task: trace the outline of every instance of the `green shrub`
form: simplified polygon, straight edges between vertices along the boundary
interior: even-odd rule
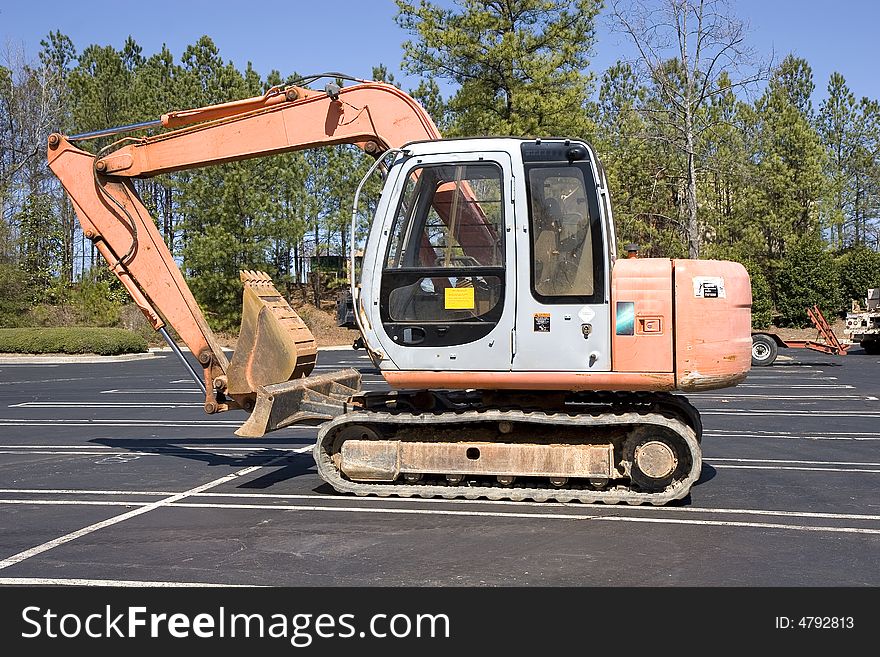
[[[143,337],[125,329],[81,327],[65,327],[63,328],[14,328],[0,329],[0,353],[49,354],[54,353],[77,354],[92,353],[102,355],[114,355],[147,351],[147,344]]]
[[[0,327],[15,327],[26,323],[25,318],[33,296],[28,281],[27,275],[17,266],[10,264],[0,264]]]
[[[771,288],[767,279],[762,272],[756,269],[750,272],[752,294],[752,309],[751,313],[752,321],[752,327],[756,329],[766,329],[772,324],[774,317],[774,307],[772,297]]]
[[[9,327],[21,326],[64,327],[91,326],[96,327],[127,327],[121,321],[121,311],[125,303],[130,301],[124,290],[117,290],[108,278],[106,273],[89,273],[74,285],[58,281],[46,290],[38,303],[29,308],[17,324],[5,324]]]
[[[824,249],[821,240],[811,237],[804,237],[787,243],[786,252],[776,278],[776,307],[781,316],[780,325],[784,326],[803,327],[811,324],[806,310],[816,304],[829,321],[840,311],[840,287],[837,261]]]
[[[860,301],[866,297],[868,288],[880,287],[880,254],[865,246],[858,246],[840,255],[838,262],[842,300],[848,307],[850,300]]]
[[[105,280],[83,280],[71,296],[71,300],[82,323],[90,326],[109,327],[118,323],[119,319],[120,304],[111,297],[110,285]]]

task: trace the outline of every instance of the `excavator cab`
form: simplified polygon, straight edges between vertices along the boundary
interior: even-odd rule
[[[397,372],[403,381],[409,372],[440,370],[450,372],[607,371],[610,367],[608,296],[613,237],[599,197],[598,171],[586,144],[569,140],[467,139],[413,144],[396,161],[390,171],[365,252],[366,272],[360,284],[362,330],[383,372]]]

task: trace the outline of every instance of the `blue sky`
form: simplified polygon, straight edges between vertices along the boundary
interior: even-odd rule
[[[92,43],[120,47],[128,35],[132,35],[148,55],[159,50],[165,42],[178,59],[185,47],[206,33],[213,38],[224,58],[243,68],[249,60],[264,77],[273,68],[286,75],[294,71],[305,74],[336,70],[358,77],[370,77],[372,64],[384,63],[408,89],[418,81],[400,74],[401,44],[408,35],[395,24],[396,6],[392,0],[335,0],[328,2],[293,0],[249,0],[245,2],[186,0],[151,0],[139,3],[80,2],[48,0],[26,2],[1,0],[0,7],[0,53],[23,46],[30,58],[38,53],[40,40],[51,30],[59,30],[71,37],[78,50]],[[880,2],[865,0],[839,0],[835,2],[808,0],[730,0],[734,13],[751,25],[749,42],[764,57],[775,51],[777,61],[790,52],[807,59],[813,69],[817,103],[822,98],[829,75],[836,70],[843,74],[856,97],[880,98],[880,78],[877,74],[880,34]],[[618,34],[612,34],[600,16],[597,43],[591,69],[598,75],[617,59],[631,56],[631,48]],[[447,94],[451,88],[441,85]]]

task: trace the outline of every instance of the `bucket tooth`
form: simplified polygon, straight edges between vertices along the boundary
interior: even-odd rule
[[[241,328],[237,345],[228,369],[228,395],[243,395],[255,392],[260,388],[307,376],[311,373],[316,361],[317,347],[314,336],[299,316],[277,290],[267,273],[254,271],[241,271],[240,276],[244,289]]]
[[[349,395],[341,398],[337,391],[344,388],[353,394],[360,389],[360,373],[352,368],[336,372],[265,386],[258,388],[255,407],[247,421],[235,432],[237,436],[258,438],[269,432],[302,422],[320,423],[331,419],[345,412],[345,403]]]

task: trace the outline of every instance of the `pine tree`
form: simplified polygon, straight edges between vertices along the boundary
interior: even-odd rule
[[[771,259],[784,255],[787,242],[796,237],[819,238],[819,209],[824,187],[823,167],[825,154],[803,102],[812,92],[811,76],[807,62],[789,55],[775,73],[762,97],[756,102],[757,136],[754,178],[754,191],[749,200],[749,211],[762,227],[767,257]],[[798,86],[793,88],[791,80],[799,80]]]
[[[397,0],[399,11],[396,22],[416,39],[404,42],[404,70],[417,75],[445,79],[459,86],[448,102],[450,135],[492,135],[589,137],[594,132],[587,101],[594,76],[585,72],[589,64],[589,54],[595,42],[594,21],[600,5],[594,0],[512,0],[488,3],[475,0],[457,0],[455,8],[448,8],[438,3]]]
[[[650,90],[640,84],[630,65],[619,61],[603,74],[599,90],[598,133],[596,142],[611,189],[620,255],[625,244],[636,243],[645,257],[680,257],[687,254],[683,247],[685,236],[684,227],[676,217],[674,198],[677,179],[669,174],[674,168],[662,144],[650,138],[647,126],[639,110],[647,101]]]
[[[818,130],[827,153],[825,174],[827,179],[826,205],[824,215],[824,223],[830,229],[832,241],[838,248],[843,248],[845,241],[844,235],[848,201],[849,175],[853,158],[853,136],[855,113],[855,97],[849,89],[843,76],[835,71],[830,77],[827,88],[828,98],[821,104],[818,119]]]

